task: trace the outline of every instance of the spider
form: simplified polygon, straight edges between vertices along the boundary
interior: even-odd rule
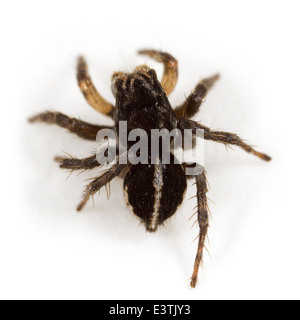
[[[120,121],[127,121],[128,130],[142,128],[148,133],[152,129],[160,129],[165,128],[169,130],[176,128],[180,130],[191,129],[194,137],[197,133],[197,129],[201,129],[204,134],[204,139],[222,143],[226,146],[235,145],[265,161],[272,160],[269,156],[259,152],[254,149],[235,134],[227,132],[213,130],[191,119],[199,110],[203,100],[218,78],[218,74],[204,79],[198,83],[193,91],[182,104],[172,109],[167,96],[172,92],[175,87],[178,76],[178,62],[174,57],[167,53],[154,50],[140,50],[139,54],[146,55],[163,64],[164,70],[161,82],[157,78],[156,72],[145,65],[139,66],[132,73],[116,72],[112,75],[112,90],[117,103],[114,105],[107,101],[96,89],[88,72],[87,65],[83,57],[79,57],[77,67],[77,76],[78,84],[87,102],[97,111],[111,118],[114,122],[114,126],[110,127],[87,123],[58,112],[44,112],[29,118],[30,122],[44,122],[50,124],[55,124],[66,129],[84,139],[95,140],[99,130],[106,128],[113,129],[119,136],[119,129],[118,125]],[[194,178],[197,190],[197,218],[200,230],[197,252],[190,284],[192,288],[196,287],[199,266],[202,262],[204,245],[209,225],[209,218],[206,194],[208,190],[205,170],[194,176],[185,176],[185,169],[197,165],[185,163],[181,164],[175,163],[173,154],[171,154],[171,163],[167,165],[162,164],[161,159],[155,164],[148,165],[140,163],[134,165],[117,162],[109,169],[92,180],[86,187],[82,200],[77,207],[78,211],[82,210],[89,198],[116,177],[124,177],[124,182],[123,186],[126,200],[133,213],[141,219],[148,232],[153,232],[177,211],[178,206],[182,203],[187,185],[187,178]],[[60,157],[55,158],[63,169],[78,170],[94,169],[100,166],[95,154],[83,159]]]

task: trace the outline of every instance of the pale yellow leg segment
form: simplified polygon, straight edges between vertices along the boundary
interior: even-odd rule
[[[102,97],[94,86],[92,82],[91,78],[88,73],[88,70],[86,62],[83,57],[79,57],[78,61],[77,70],[77,76],[78,84],[84,96],[89,104],[95,109],[101,113],[106,115],[110,115],[113,113],[114,107],[114,106]]]
[[[176,59],[174,57],[167,53],[154,50],[141,50],[137,52],[140,54],[147,55],[157,61],[163,63],[164,67],[164,73],[161,82],[161,84],[166,94],[169,95],[174,89],[176,85],[178,78],[178,63]]]

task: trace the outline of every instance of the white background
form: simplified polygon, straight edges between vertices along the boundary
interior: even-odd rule
[[[300,69],[299,30],[300,26],[298,1],[53,1],[2,1],[0,9],[1,54],[1,199],[0,232],[0,298],[43,299],[262,299],[299,298],[300,271],[299,153],[299,103]],[[110,124],[109,120],[88,106],[77,87],[75,75],[75,60],[80,53],[86,56],[95,84],[106,98],[113,102],[110,86],[110,75],[117,70],[129,70],[146,62],[161,74],[161,65],[136,55],[137,50],[144,47],[166,50],[179,60],[179,82],[169,101],[174,106],[179,104],[201,78],[220,72],[222,77],[211,92],[196,119],[214,128],[237,132],[260,150],[273,156],[272,163],[266,163],[235,148],[226,152],[224,146],[209,142],[205,144],[205,164],[210,185],[209,198],[213,218],[209,233],[210,243],[196,290],[189,289],[189,285],[197,244],[194,240],[199,228],[189,221],[196,199],[186,200],[195,194],[195,187],[190,184],[185,201],[174,216],[155,234],[147,234],[142,224],[127,210],[122,193],[122,184],[117,180],[113,181],[111,199],[107,201],[105,191],[95,198],[95,209],[90,201],[82,214],[75,211],[87,178],[95,177],[97,172],[73,175],[66,181],[68,174],[57,167],[52,158],[65,151],[79,157],[88,156],[97,145],[93,142],[83,141],[60,128],[40,124],[30,125],[25,121],[30,115],[45,110],[57,110],[90,122]]]

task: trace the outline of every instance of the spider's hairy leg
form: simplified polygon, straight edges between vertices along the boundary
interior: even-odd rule
[[[88,68],[85,60],[83,57],[79,57],[77,67],[77,78],[78,84],[83,94],[87,101],[93,108],[101,113],[111,117],[113,117],[115,111],[115,107],[105,99],[101,96],[95,87],[88,72]]]
[[[194,177],[196,181],[197,193],[196,195],[197,199],[197,208],[198,222],[200,229],[200,233],[198,239],[198,245],[197,252],[194,264],[194,268],[190,284],[191,288],[195,288],[197,281],[199,267],[203,260],[203,250],[205,246],[205,241],[209,225],[209,220],[207,200],[206,194],[208,190],[207,183],[206,175],[204,169],[200,165],[196,165],[201,169],[202,173],[197,174]],[[196,164],[183,164],[183,167],[195,168]]]
[[[141,54],[146,55],[150,57],[159,62],[163,63],[164,67],[164,73],[161,82],[162,87],[167,95],[169,95],[174,89],[176,85],[178,78],[178,63],[176,59],[174,57],[167,53],[154,50],[139,50],[138,53]]]
[[[174,111],[176,115],[179,119],[184,117],[189,119],[191,118],[198,112],[201,105],[208,92],[213,86],[215,82],[220,78],[219,74],[216,74],[208,78],[206,78],[200,81],[196,86],[192,93],[190,94],[182,105],[178,106],[174,109]]]
[[[252,147],[246,143],[237,135],[233,133],[212,130],[207,127],[196,122],[188,119],[182,118],[179,122],[178,126],[181,130],[186,129],[192,129],[194,134],[196,134],[196,130],[199,129],[204,131],[204,139],[222,143],[226,146],[229,145],[235,145],[241,147],[245,151],[254,155],[265,161],[270,161],[271,157],[263,153],[257,151]]]
[[[69,158],[59,156],[55,157],[55,161],[57,161],[62,169],[79,170],[88,170],[101,166],[97,160],[96,155],[95,155],[82,159],[78,159],[69,157]]]
[[[55,124],[61,127],[65,128],[71,132],[84,139],[91,140],[95,141],[98,131],[102,129],[107,128],[107,126],[103,126],[91,124],[77,119],[75,118],[71,118],[59,112],[50,112],[46,111],[46,112],[35,115],[28,119],[30,123],[39,122],[44,122],[50,124]]]
[[[110,181],[124,172],[127,166],[127,164],[117,164],[113,166],[101,176],[94,179],[91,183],[86,186],[82,200],[77,207],[77,211],[81,211],[87,202],[90,196],[92,196],[104,186],[110,182]]]

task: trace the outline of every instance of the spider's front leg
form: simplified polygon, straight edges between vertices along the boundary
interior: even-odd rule
[[[194,264],[194,268],[190,284],[191,288],[195,288],[197,281],[199,267],[203,260],[203,251],[205,244],[205,242],[209,225],[209,220],[207,200],[206,194],[208,190],[207,183],[206,175],[203,167],[199,165],[195,164],[183,164],[183,168],[195,168],[196,166],[203,172],[189,177],[194,177],[196,181],[197,193],[197,213],[198,221],[200,232],[198,239],[198,245],[197,252]]]
[[[29,118],[29,122],[33,123],[38,122],[44,122],[50,124],[55,124],[63,128],[65,128],[71,132],[84,139],[91,140],[95,141],[98,131],[105,128],[108,128],[107,126],[96,125],[92,124],[79,120],[75,118],[71,118],[68,116],[59,112],[45,112],[36,115]],[[114,129],[110,126],[109,129]]]
[[[89,104],[95,109],[101,113],[114,118],[115,107],[105,99],[101,96],[95,87],[88,72],[88,68],[86,62],[83,57],[79,57],[77,67],[77,76],[78,84],[84,96]]]
[[[167,95],[169,95],[174,89],[176,85],[178,78],[178,63],[177,61],[174,57],[167,53],[154,50],[141,50],[137,52],[140,54],[146,55],[150,57],[159,62],[163,63],[164,67],[164,71],[163,76],[161,82],[162,87]]]
[[[244,142],[240,137],[235,134],[221,131],[212,130],[207,127],[196,122],[188,119],[182,118],[179,122],[178,126],[181,130],[188,129],[192,129],[195,136],[196,134],[196,130],[199,129],[204,131],[204,139],[222,143],[226,146],[229,145],[235,145],[241,147],[245,151],[254,155],[265,161],[270,161],[271,157],[263,153],[257,151],[252,147]]]
[[[175,108],[174,111],[178,119],[180,119],[184,117],[189,119],[191,118],[198,112],[201,105],[208,92],[213,86],[215,82],[219,79],[219,74],[216,74],[211,77],[207,78],[206,78],[199,82],[192,93],[188,96],[185,102],[181,105]]]

